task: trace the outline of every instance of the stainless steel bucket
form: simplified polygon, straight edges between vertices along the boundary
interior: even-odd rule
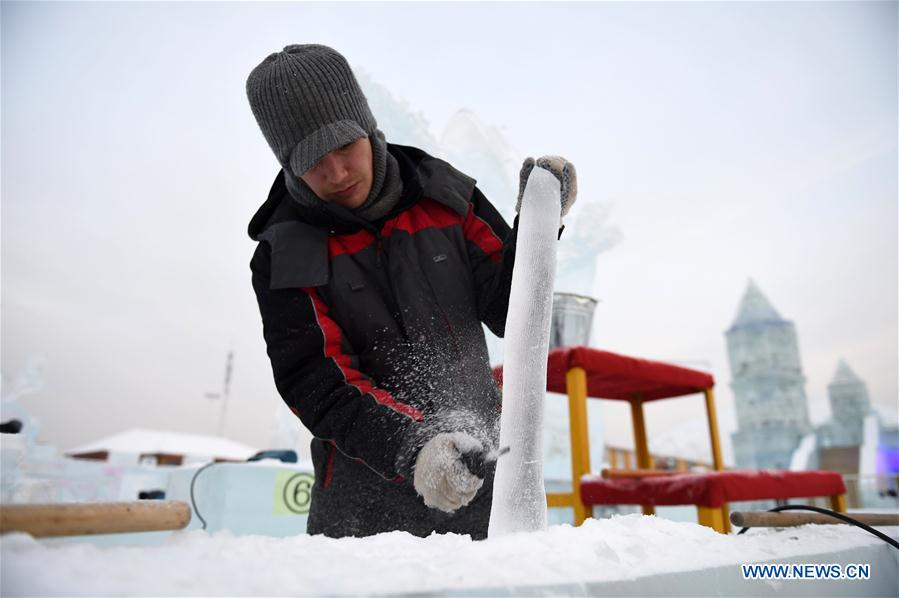
[[[587,296],[571,293],[555,292],[553,298],[552,317],[549,349],[565,346],[589,345],[593,316],[597,300]]]

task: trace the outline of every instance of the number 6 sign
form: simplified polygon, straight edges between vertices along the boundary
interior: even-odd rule
[[[311,505],[311,492],[314,478],[311,473],[284,471],[279,471],[275,481],[275,490],[273,514],[286,515],[304,515],[308,513]]]

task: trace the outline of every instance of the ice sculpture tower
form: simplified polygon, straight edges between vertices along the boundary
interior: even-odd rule
[[[792,455],[804,435],[811,431],[796,331],[793,323],[782,318],[751,279],[739,305],[736,318],[726,333],[732,380],[731,384],[735,397],[738,427],[732,436],[737,467],[754,468],[789,468]]]
[[[871,409],[867,388],[863,380],[854,373],[845,361],[841,359],[838,365],[833,379],[828,386],[829,399],[832,415],[832,419],[829,426],[829,437],[822,439],[825,446],[860,446],[863,442],[864,421]]]

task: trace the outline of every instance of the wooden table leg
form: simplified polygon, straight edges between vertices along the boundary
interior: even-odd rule
[[[846,497],[844,493],[839,495],[835,495],[830,497],[831,507],[832,510],[837,512],[844,513],[847,511]]]
[[[575,526],[581,525],[588,515],[592,515],[592,508],[587,507],[583,502],[581,496],[580,481],[582,476],[590,472],[589,436],[588,431],[587,408],[587,384],[586,371],[580,367],[573,367],[566,374],[566,382],[569,405],[569,417],[572,471],[573,504],[575,515]]]
[[[720,507],[711,507],[697,506],[698,522],[700,524],[711,528],[720,533],[726,533],[725,522],[723,518],[723,509]]]
[[[636,393],[630,401],[634,438],[636,456],[638,469],[650,469],[652,465],[646,432],[642,397]],[[642,511],[644,515],[655,515],[655,508],[651,505],[642,505]]]
[[[724,469],[723,459],[722,458],[716,411],[714,401],[713,388],[704,389],[705,399],[712,451],[713,465],[715,470],[720,471]]]

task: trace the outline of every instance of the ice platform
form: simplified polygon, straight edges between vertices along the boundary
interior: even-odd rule
[[[475,543],[468,536],[441,535],[419,538],[399,531],[366,538],[335,539],[304,535],[281,538],[187,531],[174,533],[159,546],[113,547],[35,539],[21,533],[0,537],[0,595],[7,596],[39,595],[90,596],[148,596],[227,595],[231,596],[412,595],[490,596],[551,595],[574,596],[596,595],[859,596],[899,596],[899,551],[860,529],[842,525],[807,526],[782,530],[753,530],[743,535],[723,535],[703,526],[638,515],[588,521],[582,527],[554,526],[545,532],[514,534]],[[743,579],[741,563],[866,564],[871,574],[867,580],[829,579],[762,580]],[[896,538],[897,528],[880,528]]]

